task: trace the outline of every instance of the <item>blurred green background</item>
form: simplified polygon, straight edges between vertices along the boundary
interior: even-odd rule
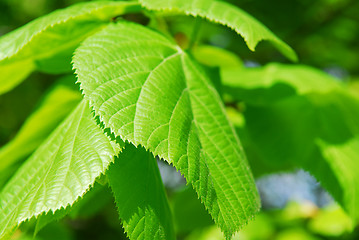
[[[359,95],[359,0],[294,0],[290,1],[278,0],[244,0],[238,1],[232,0],[231,2],[253,15],[292,47],[297,53],[301,63],[323,70],[347,85],[353,93]],[[296,169],[295,171],[262,176],[258,174],[257,184],[262,200],[263,209],[257,218],[236,235],[234,239],[269,239],[278,240],[291,239],[295,240],[314,239],[359,239],[359,229],[323,189],[314,178],[304,171]],[[39,232],[35,239],[126,239],[116,213],[112,198],[108,188],[99,183],[86,196],[83,202],[78,204],[64,220],[51,224]],[[185,180],[174,169],[163,162],[158,162],[173,211],[179,239],[195,240],[204,239],[223,239],[219,229],[215,226],[192,190],[185,186]],[[0,124],[0,146],[11,140],[16,134],[26,119],[38,106],[44,92],[48,91],[59,76],[40,73],[33,73],[29,78],[12,91],[0,96],[1,119]],[[288,62],[272,46],[262,42],[254,53],[248,50],[243,40],[237,37],[235,33],[226,28],[204,22],[197,40],[202,43],[232,50],[247,67],[261,66],[269,62]],[[80,1],[76,0],[0,0],[0,36],[17,28],[36,18],[59,8],[65,7]],[[192,26],[188,24],[192,17],[168,17],[168,24],[171,28],[173,36],[181,43],[186,44],[186,36],[191,34]],[[32,235],[26,233],[28,229],[32,229],[35,224],[31,221],[21,226],[12,239],[32,239]],[[232,121],[236,122],[236,116],[231,116]],[[226,104],[230,108],[230,103]]]

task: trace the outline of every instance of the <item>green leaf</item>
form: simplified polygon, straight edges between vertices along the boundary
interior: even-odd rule
[[[108,187],[105,187],[95,182],[93,186],[88,190],[84,196],[79,199],[72,205],[66,208],[62,208],[54,212],[50,211],[51,212],[44,213],[38,216],[36,220],[36,224],[34,232],[34,235],[37,235],[39,231],[49,224],[53,222],[58,221],[67,215],[73,219],[82,219],[91,218],[104,208],[103,207],[111,201],[113,201],[113,197]]]
[[[87,219],[93,217],[109,204],[113,202],[113,197],[111,192],[107,184],[104,186],[96,181],[94,185],[89,192],[88,191],[80,201],[76,202],[74,206],[72,206],[70,211],[69,216],[74,219],[78,218],[83,219]],[[102,177],[107,177],[107,174]]]
[[[239,67],[230,69],[221,67],[221,76],[225,91],[233,96],[233,98],[240,101],[243,100],[248,103],[259,105],[262,104],[268,104],[268,101],[276,101],[276,100],[295,95],[302,95],[313,92],[322,93],[327,93],[341,88],[340,84],[333,78],[319,70],[303,65],[287,65],[275,63],[271,63],[263,67],[249,68],[241,68]]]
[[[106,127],[111,129],[115,135],[136,145],[141,145],[152,152],[175,166],[193,186],[215,221],[221,228],[228,238],[258,212],[260,203],[256,188],[243,151],[239,141],[228,121],[220,97],[205,72],[191,57],[163,35],[137,24],[126,22],[111,25],[86,40],[77,50],[74,57],[74,64],[83,92]]]
[[[45,16],[41,17],[10,33],[0,38],[0,72],[2,72],[0,79],[0,94],[10,90],[17,85],[24,79],[34,70],[38,68],[47,72],[57,73],[71,69],[70,63],[72,54],[75,49],[84,39],[105,26],[113,17],[130,12],[139,11],[140,7],[137,3],[129,2],[114,2],[103,1],[97,2],[80,3],[64,9],[56,11]]]
[[[202,64],[203,64],[210,67],[231,68],[238,68],[242,66],[243,64],[240,58],[234,53],[224,49],[217,47],[209,45],[203,45],[195,47],[192,51],[192,53],[195,59]]]
[[[358,174],[359,164],[358,160],[359,158],[359,136],[358,131],[356,136],[348,140],[343,143],[338,144],[334,144],[330,142],[325,142],[319,139],[317,143],[322,155],[328,163],[330,167],[334,173],[342,190],[340,196],[335,196],[339,201],[339,202],[349,214],[354,223],[357,223],[359,219],[359,178]],[[356,111],[357,116],[359,117],[358,111]],[[359,107],[359,103],[358,101],[357,107]],[[329,188],[333,186],[328,185]],[[325,176],[321,177],[324,179]]]
[[[113,160],[114,155],[118,153],[120,147],[116,144],[110,141],[101,128],[96,124],[89,107],[87,101],[83,100],[67,119],[63,122],[21,167],[4,188],[0,194],[0,239],[7,237],[20,223],[44,213],[57,210],[71,205],[88,190],[98,176],[105,171]]]
[[[14,138],[0,149],[0,173],[7,169],[7,167],[28,156],[38,147],[57,126],[77,105],[81,101],[82,97],[78,90],[77,91],[66,84],[70,82],[72,86],[75,81],[73,76],[63,78],[58,84],[56,84],[53,88],[44,98],[38,108],[30,115]]]
[[[263,40],[269,41],[284,55],[292,61],[297,61],[296,53],[285,43],[273,34],[271,31],[258,21],[247,13],[237,7],[225,2],[216,0],[184,0],[180,1],[176,0],[140,0],[140,3],[146,8],[151,10],[172,12],[201,17],[213,22],[221,24],[232,29],[242,36],[250,50],[254,51],[258,43]]]
[[[307,231],[305,228],[301,227],[292,227],[294,228],[289,228],[284,230],[277,234],[275,240],[285,240],[289,239],[294,240],[319,240],[322,238],[319,238]]]
[[[158,168],[156,160],[151,153],[140,147],[136,148],[131,144],[127,144],[123,151],[110,167],[107,173],[110,185],[114,195],[119,215],[125,230],[130,239],[159,239],[168,240],[175,239],[172,217],[165,191]]]
[[[56,222],[68,215],[71,209],[68,207],[66,208],[62,208],[53,212],[51,211],[46,213],[40,214],[42,215],[37,216],[36,223],[34,231],[34,236],[38,235],[39,231],[40,231],[45,227],[54,222]],[[84,195],[86,196],[92,190],[90,190]],[[82,198],[81,200],[78,200],[81,202]],[[77,201],[75,204],[78,203]],[[72,205],[71,208],[73,207]]]
[[[180,234],[187,234],[195,230],[204,228],[210,225],[213,225],[213,221],[210,216],[201,203],[196,193],[192,188],[189,186],[173,194],[171,204],[173,211],[174,219],[176,228],[176,232]]]
[[[344,86],[323,72],[304,66],[289,66],[278,64],[271,64],[263,68],[231,70],[231,74],[222,74],[225,90],[229,94],[235,99],[244,101],[245,107],[243,114],[245,118],[245,125],[244,132],[248,140],[245,144],[250,161],[254,167],[254,171],[262,173],[268,171],[266,166],[276,169],[281,169],[284,165],[288,167],[301,167],[313,174],[341,205],[348,213],[355,222],[359,219],[359,176],[357,172],[359,168],[359,126],[356,121],[359,117],[359,99],[351,94]],[[236,81],[232,77],[238,75]]]

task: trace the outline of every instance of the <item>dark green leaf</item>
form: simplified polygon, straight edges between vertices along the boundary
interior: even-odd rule
[[[156,160],[151,153],[140,147],[136,148],[131,144],[127,144],[125,148],[113,165],[109,167],[108,175],[109,183],[114,194],[119,215],[126,232],[130,239],[140,239],[149,240],[156,239],[171,240],[175,239],[172,217],[169,207],[165,191],[158,168]]]

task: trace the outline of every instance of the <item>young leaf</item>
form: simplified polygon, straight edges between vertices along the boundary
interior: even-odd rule
[[[246,124],[244,132],[248,135],[249,142],[247,151],[251,162],[259,168],[262,173],[268,169],[262,165],[258,167],[258,162],[264,163],[271,167],[280,169],[283,165],[288,163],[292,166],[304,168],[314,175],[350,215],[355,222],[359,219],[358,201],[359,197],[359,178],[357,172],[359,168],[359,147],[359,127],[357,123],[359,116],[359,99],[353,96],[339,83],[331,77],[324,73],[306,66],[289,66],[278,64],[271,64],[262,68],[232,70],[222,75],[227,88],[223,88],[235,99],[245,101],[246,107],[244,114]]]
[[[50,61],[54,61],[57,67],[49,66],[48,71],[58,73],[59,67],[67,69],[58,63],[62,62],[55,59],[66,60],[65,64],[70,67],[71,58],[73,51],[78,45],[82,41],[87,37],[100,29],[114,17],[129,12],[139,11],[140,7],[137,3],[129,2],[112,2],[104,1],[102,2],[96,2],[80,3],[64,9],[56,11],[52,13],[37,19],[18,29],[0,38],[0,73],[0,94],[10,90],[21,82],[30,73],[36,68],[38,63],[40,69],[46,70],[43,60]],[[64,57],[63,51],[66,53]]]
[[[58,210],[72,204],[88,190],[98,176],[106,170],[119,150],[120,146],[110,141],[103,131],[96,123],[88,105],[87,101],[83,100],[72,113],[50,136],[22,166],[4,188],[0,194],[0,239],[7,236],[22,222],[46,212]]]
[[[224,25],[232,29],[242,36],[250,50],[254,51],[258,43],[263,40],[267,40],[274,44],[279,51],[288,58],[293,61],[297,61],[296,53],[285,43],[273,34],[271,31],[258,21],[247,13],[237,7],[223,1],[213,0],[184,0],[180,1],[176,0],[140,0],[140,3],[146,8],[151,10],[171,12],[179,13],[188,15],[197,16],[208,19],[210,21]]]
[[[168,240],[175,239],[172,217],[164,188],[158,168],[156,160],[151,153],[140,147],[136,148],[131,144],[127,144],[119,157],[109,169],[107,173],[110,185],[114,194],[119,215],[126,232],[130,239],[143,239],[147,240],[158,239]]]
[[[0,148],[0,173],[6,169],[9,166],[31,154],[47,137],[57,126],[78,104],[82,98],[81,94],[67,85],[68,81],[73,84],[75,81],[74,77],[70,76],[71,77],[66,77],[57,84],[54,87],[45,97],[38,108],[30,115],[15,137],[9,142],[7,144]]]
[[[110,128],[116,135],[137,145],[142,145],[153,153],[173,164],[193,186],[215,221],[222,229],[228,238],[251,218],[259,210],[259,197],[243,151],[232,127],[229,125],[221,99],[203,70],[191,57],[163,35],[137,24],[125,22],[110,25],[86,40],[77,50],[74,57],[74,66],[85,95],[106,127]]]

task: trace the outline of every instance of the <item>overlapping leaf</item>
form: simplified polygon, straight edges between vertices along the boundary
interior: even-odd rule
[[[259,207],[259,200],[255,185],[240,143],[226,117],[224,107],[218,94],[203,70],[194,60],[171,41],[162,35],[140,25],[126,22],[120,22],[110,26],[89,38],[77,50],[74,57],[74,64],[83,92],[104,124],[112,130],[114,134],[137,145],[141,145],[172,164],[183,173],[188,182],[192,183],[205,206],[228,237],[254,216]]]
[[[126,232],[130,239],[135,239],[156,240],[160,239],[167,240],[175,239],[172,217],[164,188],[158,168],[156,160],[151,153],[140,147],[136,148],[131,144],[127,144],[125,148],[113,165],[111,165],[107,173],[110,185],[114,194],[119,215]]]
[[[106,170],[113,159],[120,149],[119,145],[111,142],[98,125],[94,119],[89,107],[87,101],[83,100],[73,112],[53,133],[21,167],[4,188],[0,194],[0,239],[8,236],[17,225],[26,220],[39,215],[45,212],[54,211],[70,205],[86,192],[98,176]]]
[[[141,4],[146,8],[151,10],[171,12],[178,12],[184,14],[195,16],[199,16],[207,19],[210,21],[224,25],[234,30],[243,37],[250,50],[254,51],[255,48],[258,43],[263,40],[267,40],[274,44],[281,53],[293,61],[297,61],[297,57],[294,51],[285,43],[273,34],[271,31],[258,21],[247,13],[237,7],[223,1],[215,0],[181,0],[183,1],[175,0],[140,0]]]
[[[93,217],[105,208],[107,204],[113,201],[113,197],[111,192],[109,188],[100,184],[96,181],[92,187],[88,190],[84,196],[79,199],[72,205],[66,208],[63,208],[54,212],[50,211],[42,214],[36,218],[36,225],[34,231],[34,235],[36,235],[45,227],[54,222],[58,221],[67,215],[73,219],[82,219],[89,218]]]
[[[10,90],[18,84],[30,73],[37,68],[43,70],[57,73],[62,71],[71,70],[70,62],[72,54],[77,45],[87,37],[100,29],[114,17],[129,12],[138,11],[140,8],[137,3],[125,2],[101,2],[80,3],[62,10],[58,10],[52,13],[37,19],[22,27],[0,38],[0,70],[2,73],[0,77],[0,94]]]
[[[73,84],[75,81],[74,77],[70,76],[71,77],[66,77],[57,84],[54,87],[44,98],[38,108],[30,115],[14,138],[0,149],[0,172],[4,171],[9,166],[26,157],[32,153],[48,136],[58,125],[77,105],[81,101],[82,97],[78,90],[74,90],[66,84]]]
[[[197,230],[213,225],[213,221],[208,213],[198,199],[196,192],[189,186],[187,187],[175,192],[171,197],[171,204],[173,212],[174,220],[178,234],[188,234]],[[185,207],[183,206],[185,202]]]
[[[265,172],[271,169],[280,169],[284,166],[301,167],[311,172],[344,208],[356,222],[359,218],[359,178],[357,173],[359,168],[359,150],[358,146],[359,132],[359,126],[356,121],[359,117],[359,99],[352,95],[338,82],[323,72],[304,66],[289,66],[278,64],[271,64],[262,68],[227,70],[223,70],[223,82],[228,86],[223,89],[235,99],[244,101],[246,105],[244,115],[246,124],[244,130],[250,142],[246,143],[249,158],[256,167],[254,172]]]

